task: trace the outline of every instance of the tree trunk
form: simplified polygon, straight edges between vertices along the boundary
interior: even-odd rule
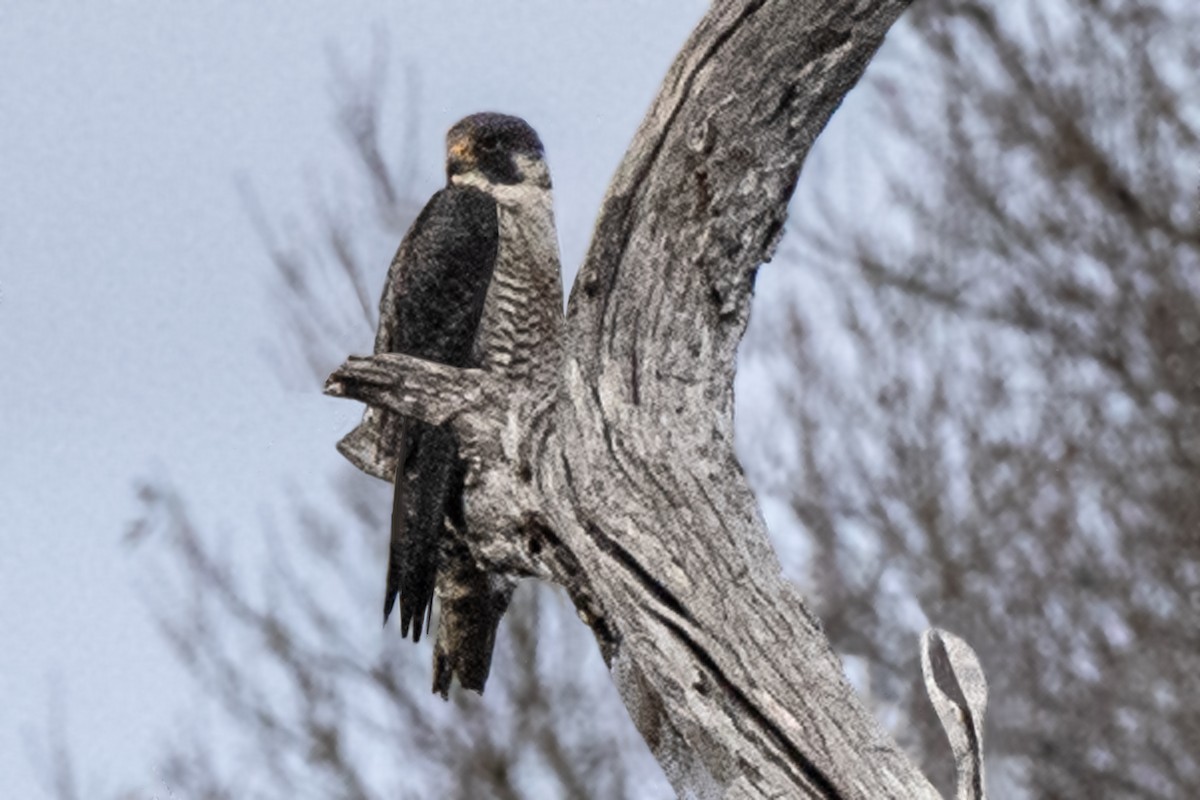
[[[681,797],[923,798],[938,794],[856,698],[817,620],[782,574],[733,448],[733,376],[756,269],[773,254],[804,157],[819,131],[860,75],[908,0],[861,0],[850,2],[717,0],[678,56],[608,191],[589,253],[570,295],[558,384],[550,396],[529,386],[504,386],[479,370],[456,370],[397,355],[351,360],[332,376],[326,390],[436,423],[451,419],[470,467],[467,501],[472,553],[488,571],[537,576],[565,585],[583,620],[592,628],[631,717]],[[943,632],[938,639],[933,680],[950,728],[980,730],[983,676],[968,657],[967,680],[976,692],[954,692],[959,642]],[[982,765],[979,761],[965,796],[982,797]],[[968,749],[978,756],[980,733]]]

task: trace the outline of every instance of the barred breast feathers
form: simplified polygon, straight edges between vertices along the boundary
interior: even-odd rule
[[[454,184],[475,186],[495,198],[498,207],[499,245],[495,268],[485,303],[476,349],[481,365],[515,378],[539,375],[557,367],[563,311],[560,262],[549,175],[543,160],[516,156],[524,180],[514,184],[493,183],[474,173],[453,176]]]

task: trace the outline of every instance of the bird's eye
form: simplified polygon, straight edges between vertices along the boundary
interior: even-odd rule
[[[497,137],[493,135],[487,135],[479,139],[479,146],[482,151],[489,152],[495,152],[499,147],[499,141]]]

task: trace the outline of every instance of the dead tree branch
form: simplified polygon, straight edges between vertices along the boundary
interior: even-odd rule
[[[558,380],[486,391],[443,369],[392,356],[348,363],[331,380],[334,394],[361,399],[436,423],[449,419],[465,440],[460,450],[470,465],[467,500],[472,555],[487,571],[545,577],[566,586],[582,619],[591,627],[634,722],[681,797],[922,798],[938,794],[856,698],[815,617],[781,574],[755,502],[734,454],[732,381],[756,270],[773,253],[806,152],[906,6],[907,0],[862,0],[840,3],[716,1],[678,56],[609,189],[587,258],[571,293]]]

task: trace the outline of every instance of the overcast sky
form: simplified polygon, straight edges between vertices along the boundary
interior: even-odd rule
[[[137,511],[133,490],[137,478],[165,475],[185,489],[194,516],[205,525],[230,527],[281,500],[284,480],[317,493],[329,471],[342,467],[332,443],[357,422],[362,408],[309,391],[285,390],[264,359],[262,344],[271,340],[270,264],[235,187],[245,177],[273,218],[302,212],[312,176],[329,176],[344,165],[334,131],[327,50],[334,46],[354,65],[365,64],[375,30],[391,41],[392,89],[402,97],[402,64],[416,66],[421,86],[418,194],[424,198],[441,183],[442,132],[461,115],[486,108],[520,114],[540,130],[553,171],[564,264],[570,279],[583,254],[604,188],[671,59],[707,5],[699,0],[627,2],[341,2],[78,3],[6,0],[0,14],[0,503],[0,777],[6,797],[41,797],[25,739],[42,737],[57,693],[87,786],[155,788],[155,744],[195,689],[160,641],[147,611],[157,575],[121,538]],[[401,132],[405,120],[386,119],[384,134]]]

